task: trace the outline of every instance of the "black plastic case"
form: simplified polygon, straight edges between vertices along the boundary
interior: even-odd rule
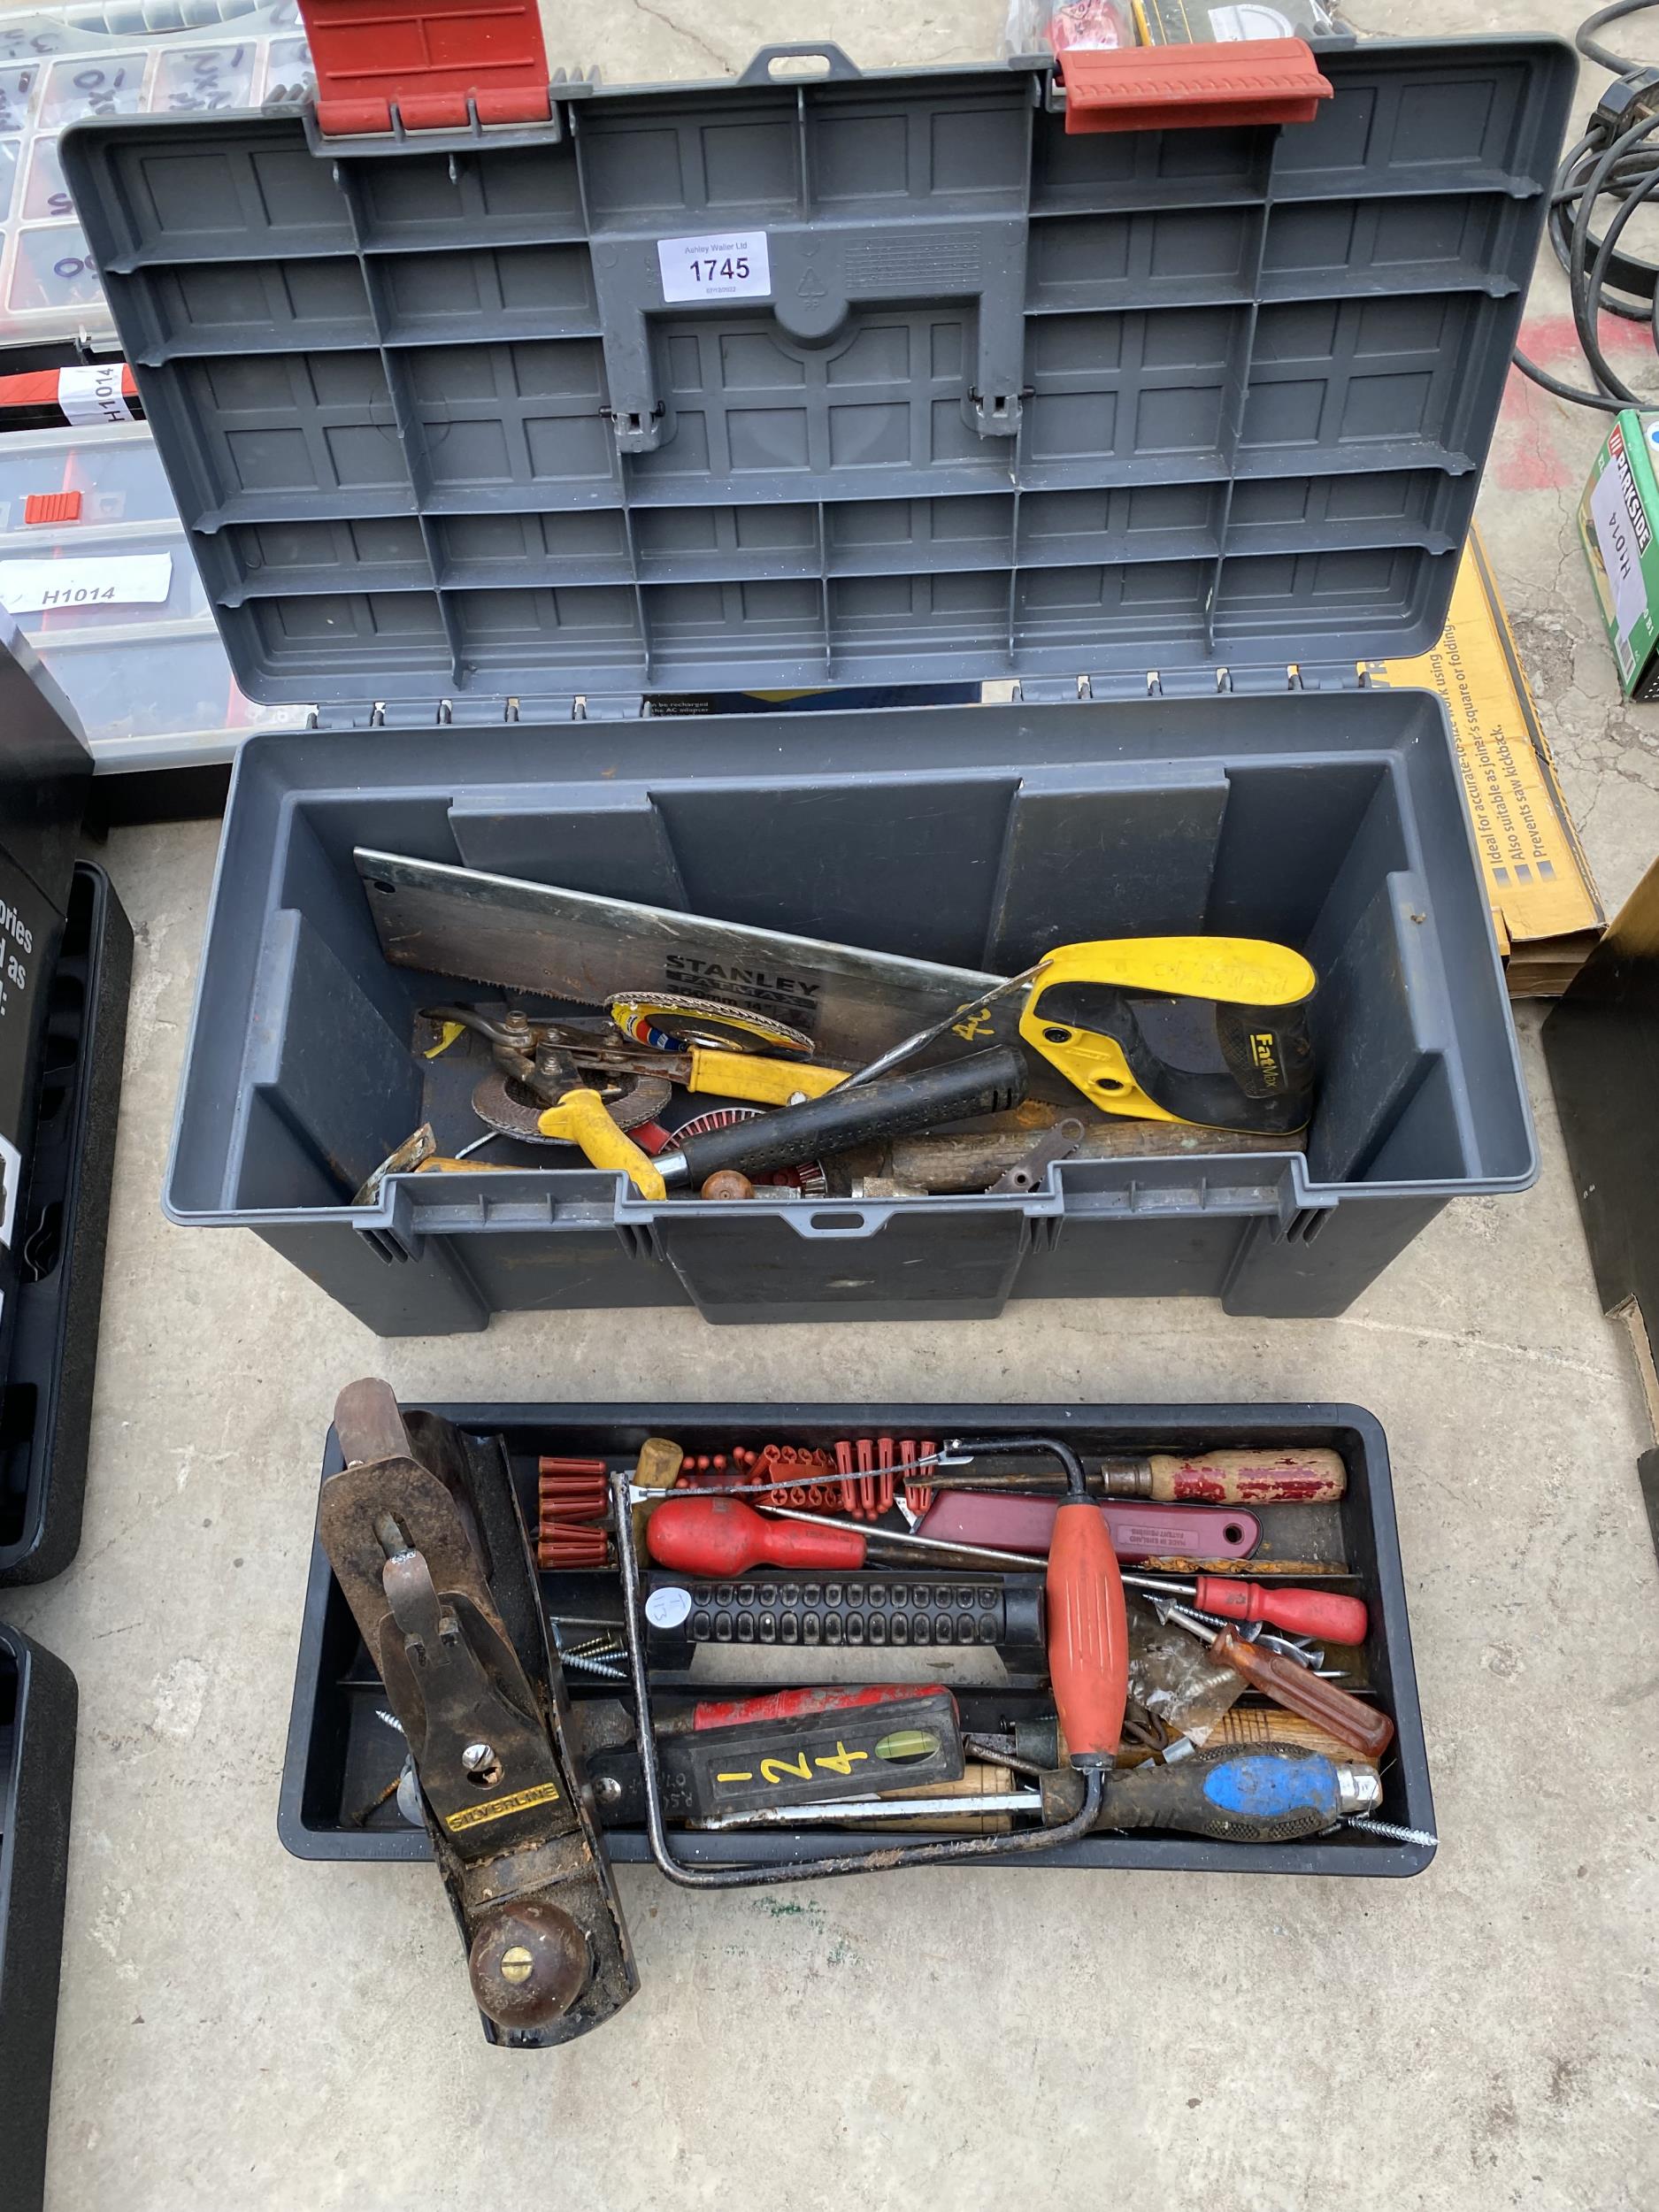
[[[1056,1406],[823,1405],[822,1404],[438,1405],[430,1409],[465,1428],[503,1433],[532,1520],[539,1453],[630,1457],[649,1434],[671,1436],[694,1452],[772,1439],[821,1445],[850,1434],[1060,1434],[1086,1452],[1193,1451],[1256,1441],[1336,1448],[1349,1471],[1341,1517],[1344,1553],[1372,1610],[1367,1669],[1398,1733],[1382,1765],[1386,1792],[1379,1818],[1432,1834],[1434,1816],[1412,1658],[1386,1437],[1371,1414],[1347,1404]],[[404,1825],[389,1804],[358,1827],[351,1817],[396,1775],[403,1755],[401,1738],[375,1716],[385,1697],[320,1547],[312,1553],[279,1811],[279,1837],[295,1856],[327,1860],[418,1860],[429,1856],[426,1832]],[[1100,1869],[1403,1877],[1421,1872],[1434,1855],[1431,1843],[1398,1841],[1346,1827],[1332,1836],[1286,1845],[1238,1846],[1175,1835],[1102,1833],[1044,1858],[1003,1863]],[[680,1857],[749,1863],[833,1854],[857,1846],[844,1832],[805,1829],[674,1836]],[[608,1829],[611,1854],[620,1863],[648,1859],[642,1830]],[[1044,1693],[1011,1688],[990,1694],[1002,1709],[1048,1703]],[[618,1694],[612,1685],[570,1677],[572,1700]],[[331,1429],[321,1471],[326,1477],[342,1463]],[[572,1583],[572,1576],[542,1576],[544,1589]]]
[[[92,863],[75,864],[60,951],[48,984],[28,1179],[21,1204],[22,1233],[15,1240],[19,1271],[16,1312],[0,1418],[0,1586],[43,1581],[63,1571],[80,1540],[133,949],[131,926],[104,871]]]
[[[42,2202],[65,1901],[78,1695],[74,1678],[66,1665],[14,1629],[0,1622],[0,2198],[9,2212],[33,2212]]]

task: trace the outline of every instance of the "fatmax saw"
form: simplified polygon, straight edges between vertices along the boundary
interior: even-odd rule
[[[646,1017],[662,994],[691,994],[776,1018],[809,1041],[815,1056],[844,1067],[859,1069],[911,1030],[950,1015],[965,1002],[995,990],[1001,979],[993,975],[365,849],[353,854],[385,956],[393,964],[592,1006],[639,1001]]]
[[[1299,953],[1265,941],[1209,936],[1102,941],[1058,948],[1044,958],[1018,1021],[1021,1039],[1104,1111],[1244,1133],[1290,1133],[1308,1125],[1314,1094],[1313,1051],[1308,1018],[1317,983],[1314,969]]]
[[[349,1386],[336,1403],[334,1425],[347,1464],[323,1483],[319,1535],[409,1746],[426,1831],[466,1948],[472,1988],[490,2043],[539,2048],[568,2041],[610,2019],[638,1987],[631,1950],[565,1699],[562,1673],[549,1647],[530,1547],[499,1440],[485,1443],[431,1416],[403,1416],[387,1384],[369,1379]]]

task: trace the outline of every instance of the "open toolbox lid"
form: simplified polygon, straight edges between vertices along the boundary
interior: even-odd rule
[[[864,75],[831,49],[826,76],[780,78],[768,53],[735,81],[625,90],[556,82],[548,120],[435,129],[325,138],[313,111],[97,120],[65,136],[63,161],[239,684],[262,703],[323,702],[324,719],[408,718],[447,698],[457,720],[680,687],[764,688],[1012,677],[1140,690],[1153,670],[1207,687],[1284,686],[1290,663],[1333,667],[1425,650],[1440,633],[1515,339],[1577,70],[1564,43],[1522,36],[1325,49],[1273,81],[1312,106],[1310,121],[1217,123],[1215,99],[1164,108],[1072,93],[1039,63]]]

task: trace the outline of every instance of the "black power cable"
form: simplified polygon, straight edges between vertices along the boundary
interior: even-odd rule
[[[1616,78],[1560,165],[1552,184],[1548,227],[1552,248],[1567,275],[1575,329],[1597,388],[1581,390],[1551,375],[1517,349],[1515,365],[1540,388],[1574,403],[1616,414],[1624,406],[1659,405],[1632,390],[1609,365],[1600,344],[1599,317],[1604,313],[1649,326],[1659,355],[1659,265],[1619,249],[1631,217],[1659,195],[1659,69],[1619,56],[1600,43],[1594,35],[1613,22],[1659,5],[1659,0],[1617,0],[1579,24],[1575,42],[1581,55]],[[1597,234],[1598,204],[1604,201],[1606,228]]]

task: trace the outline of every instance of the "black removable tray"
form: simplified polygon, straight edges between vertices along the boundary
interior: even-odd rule
[[[533,1514],[536,1456],[543,1452],[627,1457],[652,1433],[672,1437],[691,1450],[712,1452],[768,1438],[820,1445],[849,1434],[1060,1433],[1087,1453],[1153,1449],[1183,1453],[1250,1442],[1335,1447],[1348,1467],[1348,1493],[1340,1509],[1345,1555],[1371,1608],[1367,1669],[1398,1732],[1384,1763],[1386,1794],[1379,1818],[1432,1834],[1433,1810],[1411,1650],[1386,1438],[1374,1416],[1343,1404],[1056,1406],[831,1405],[787,1403],[440,1405],[429,1409],[465,1429],[503,1433]],[[295,1856],[323,1860],[419,1860],[429,1856],[428,1839],[387,1810],[359,1828],[349,1818],[395,1776],[402,1759],[400,1738],[374,1717],[384,1695],[320,1547],[313,1547],[277,1824],[280,1840]],[[1408,1877],[1422,1871],[1434,1854],[1428,1842],[1401,1842],[1347,1827],[1329,1837],[1288,1845],[1230,1846],[1193,1837],[1099,1834],[1033,1863],[1103,1869]],[[754,1863],[845,1851],[854,1841],[843,1833],[805,1830],[675,1835],[676,1854],[686,1859]],[[606,1831],[612,1857],[626,1863],[649,1858],[643,1831],[621,1826]],[[994,1690],[988,1701],[1000,1709],[1048,1702],[1040,1693]],[[618,1694],[612,1685],[570,1678],[572,1699]],[[324,1451],[323,1477],[342,1464],[332,1428]],[[964,1717],[986,1722],[962,1691]]]
[[[132,928],[105,872],[81,860],[74,866],[61,949],[49,987],[28,1181],[15,1245],[24,1271],[0,1417],[0,1586],[43,1581],[61,1571],[73,1557],[81,1535],[133,949]]]

